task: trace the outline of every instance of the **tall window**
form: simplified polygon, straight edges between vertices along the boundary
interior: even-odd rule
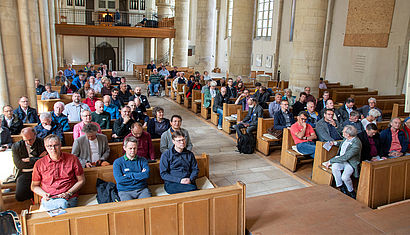
[[[115,9],[115,0],[99,0],[99,8],[114,9]]]
[[[231,37],[232,31],[232,24],[233,8],[233,0],[228,0],[228,4],[227,9],[228,9],[227,14],[228,12],[227,17],[227,24],[226,37]]]
[[[75,5],[78,6],[85,6],[85,1],[83,0],[75,0]]]
[[[73,1],[71,0],[67,0],[67,6],[72,6],[73,5]]]
[[[145,10],[145,0],[130,0],[129,2],[130,6],[130,10]]]
[[[272,33],[273,15],[273,10],[274,0],[258,0],[258,10],[257,19],[256,36],[259,37],[271,37]]]

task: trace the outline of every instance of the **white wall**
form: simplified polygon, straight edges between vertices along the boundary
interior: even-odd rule
[[[65,64],[70,63],[77,65],[84,65],[88,62],[89,58],[88,51],[88,37],[84,36],[64,36],[64,60]]]
[[[128,65],[128,70],[127,69],[127,60],[129,60],[133,62],[135,62],[135,64],[143,64],[144,54],[144,39],[142,38],[125,38],[125,65],[124,69],[126,69],[127,71],[132,71],[132,63],[129,67]]]

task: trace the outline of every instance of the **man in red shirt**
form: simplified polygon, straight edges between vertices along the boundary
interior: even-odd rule
[[[316,133],[315,132],[311,125],[307,124],[306,122],[308,115],[306,111],[301,111],[298,116],[297,118],[297,122],[292,125],[290,129],[291,134],[294,141],[299,152],[305,155],[309,155],[313,158],[314,158],[315,152],[315,144],[313,140],[317,139]]]
[[[134,122],[136,123],[133,123],[130,129],[131,129],[131,133],[127,135],[124,139],[124,140],[128,137],[132,136],[136,138],[138,141],[138,143],[137,156],[145,158],[148,160],[154,160],[155,158],[155,153],[154,149],[152,145],[151,135],[147,132],[143,130],[142,124],[138,122]]]
[[[32,177],[31,190],[42,197],[40,208],[40,210],[51,210],[61,208],[75,207],[77,205],[78,197],[78,192],[85,182],[85,179],[82,167],[78,159],[75,155],[69,153],[61,152],[61,140],[55,135],[49,135],[43,140],[48,154],[36,162],[33,169]]]
[[[99,100],[95,97],[95,93],[94,89],[90,88],[87,92],[87,98],[82,102],[86,104],[87,104],[92,112],[96,111],[95,110],[95,102]]]

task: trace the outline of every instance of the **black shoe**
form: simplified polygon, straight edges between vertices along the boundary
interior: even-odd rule
[[[343,183],[342,186],[338,187],[341,192],[347,195],[348,195],[348,191],[345,185]]]
[[[354,199],[356,199],[356,193],[353,189],[353,191],[347,193],[347,195]]]

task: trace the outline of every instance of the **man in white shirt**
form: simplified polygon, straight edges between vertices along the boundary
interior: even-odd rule
[[[90,88],[91,88],[97,93],[101,93],[101,88],[104,86],[99,81],[97,82],[94,76],[90,76],[89,79]]]
[[[78,92],[74,92],[72,96],[72,102],[66,105],[64,110],[63,113],[63,114],[67,116],[70,122],[77,122],[81,121],[81,113],[83,110],[87,110],[91,111],[88,105],[84,103],[81,103],[81,97],[79,93]]]
[[[98,127],[91,123],[84,125],[82,131],[86,134],[74,140],[72,151],[72,154],[76,155],[79,159],[82,166],[85,168],[110,165],[106,160],[109,158],[110,150],[107,137],[103,134],[97,133]]]

